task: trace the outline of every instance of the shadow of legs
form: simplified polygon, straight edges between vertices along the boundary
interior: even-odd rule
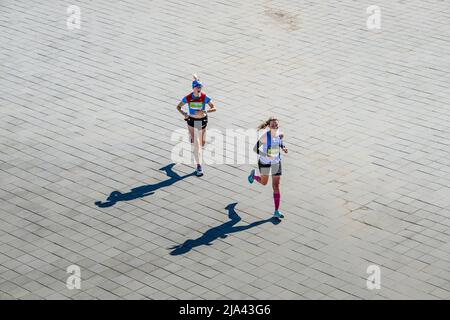
[[[235,208],[238,203],[233,203],[224,208],[228,210],[228,216],[230,220],[216,227],[214,227],[206,231],[203,235],[196,239],[191,239],[187,240],[182,244],[171,247],[170,255],[179,255],[184,254],[188,252],[193,248],[203,245],[211,245],[211,242],[219,238],[226,238],[229,234],[246,230],[257,226],[266,223],[270,222],[276,225],[281,222],[277,219],[272,217],[264,220],[257,221],[247,225],[243,226],[233,226],[241,220],[240,216],[236,213]]]
[[[169,179],[160,182],[155,184],[146,185],[134,188],[129,191],[131,192],[123,193],[117,191],[113,191],[110,195],[105,202],[97,201],[96,200],[95,205],[102,208],[114,206],[117,202],[122,201],[127,201],[132,200],[154,194],[154,191],[164,187],[167,187],[173,184],[190,176],[194,176],[195,172],[182,176],[179,175],[173,171],[174,163],[172,163],[160,169],[165,172]]]

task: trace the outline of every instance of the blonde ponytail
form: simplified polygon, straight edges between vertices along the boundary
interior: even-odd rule
[[[199,81],[199,77],[195,74],[193,74],[193,79]]]
[[[261,123],[257,128],[258,130],[262,130],[269,126],[271,121],[275,120],[279,120],[276,117],[272,116],[270,117],[269,118],[269,119]]]

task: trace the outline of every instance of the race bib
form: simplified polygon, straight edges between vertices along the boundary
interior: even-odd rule
[[[203,103],[201,102],[191,102],[189,105],[191,109],[200,110],[203,108]]]
[[[272,157],[274,157],[278,155],[280,151],[278,146],[273,147],[269,148],[267,154]]]

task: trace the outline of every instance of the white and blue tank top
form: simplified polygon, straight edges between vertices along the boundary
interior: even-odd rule
[[[263,156],[260,156],[260,162],[264,164],[270,164],[279,163],[281,160],[281,148],[282,142],[278,129],[275,136],[272,136],[271,132],[269,129],[266,133],[266,142],[263,146],[263,152],[265,153],[269,156]],[[274,158],[272,159],[268,158],[270,157],[267,157],[270,156]]]

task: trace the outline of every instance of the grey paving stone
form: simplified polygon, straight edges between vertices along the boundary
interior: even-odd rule
[[[337,2],[330,6],[319,3],[295,3],[286,0],[263,3],[253,0],[231,5],[215,0],[198,7],[170,0],[165,2],[127,1],[108,3],[79,2],[82,14],[81,29],[69,30],[65,24],[67,4],[54,0],[33,4],[34,10],[28,10],[31,1],[4,1],[0,19],[13,22],[1,26],[0,113],[0,299],[437,299],[449,299],[450,188],[450,131],[448,42],[444,41],[450,10],[444,1],[410,2],[379,0],[383,22],[381,30],[367,30],[364,4],[348,0]],[[274,113],[279,118],[289,152],[283,159],[281,208],[286,217],[281,223],[250,224],[269,218],[273,212],[272,186],[249,185],[245,177],[255,164],[206,164],[204,178],[190,176],[173,183],[162,168],[172,163],[171,154],[176,142],[170,138],[179,128],[186,135],[186,126],[174,107],[190,89],[190,76],[198,72],[219,111],[209,116],[208,137],[216,130],[256,128],[260,121]],[[373,293],[364,287],[367,267],[373,263],[382,267],[382,290]],[[65,288],[70,264],[81,267],[82,290],[71,291]],[[214,15],[216,19],[187,24],[175,14],[181,10],[187,14]],[[241,220],[232,226],[242,230],[223,227],[229,220],[226,207],[234,202]],[[194,165],[178,163],[171,169],[180,176],[193,173]],[[115,190],[128,195],[126,200],[108,204],[107,199]],[[222,230],[205,242],[203,235],[209,235],[222,224]],[[419,22],[421,33],[409,34]],[[196,42],[199,33],[209,41]],[[107,20],[98,19],[98,12],[108,16]],[[235,154],[225,156],[229,161]]]

